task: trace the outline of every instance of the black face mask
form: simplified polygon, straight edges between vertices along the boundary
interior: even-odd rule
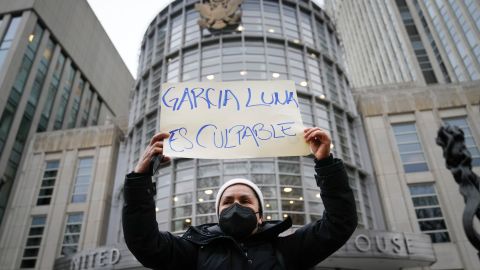
[[[250,235],[257,226],[257,220],[256,213],[250,208],[242,206],[238,203],[234,203],[234,204],[223,210],[220,215],[219,221],[219,225],[222,230],[225,234],[233,237],[237,239],[244,239]]]

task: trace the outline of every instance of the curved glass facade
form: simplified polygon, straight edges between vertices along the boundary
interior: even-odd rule
[[[283,80],[287,79],[295,81],[299,99],[302,118],[305,126],[318,126],[330,131],[332,135],[334,155],[341,158],[346,162],[351,185],[354,190],[361,227],[372,229],[374,221],[372,214],[370,192],[367,187],[371,177],[366,171],[363,156],[360,152],[362,126],[357,114],[345,73],[341,49],[335,29],[329,17],[315,4],[307,0],[295,1],[245,0],[242,5],[242,22],[236,31],[220,33],[213,35],[207,30],[201,30],[197,24],[200,15],[194,8],[195,0],[174,1],[153,20],[145,34],[139,59],[138,78],[132,95],[127,148],[129,170],[133,169],[149,140],[162,124],[158,122],[160,112],[159,101],[160,85],[164,82],[194,81]],[[264,193],[266,209],[265,216],[267,220],[281,219],[287,216],[292,217],[294,225],[302,225],[320,217],[324,209],[314,177],[313,157],[277,158],[225,160],[189,159],[175,159],[168,167],[162,168],[156,180],[157,186],[157,219],[160,229],[181,232],[191,225],[216,222],[214,201],[217,190],[227,180],[237,177],[248,178],[258,184]]]

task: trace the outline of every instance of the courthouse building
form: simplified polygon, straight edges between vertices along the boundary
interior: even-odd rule
[[[174,2],[160,12],[148,26],[141,47],[137,79],[132,96],[127,141],[120,151],[125,162],[117,171],[109,228],[106,245],[93,249],[83,249],[73,256],[57,259],[55,269],[141,269],[139,265],[125,247],[121,229],[121,190],[124,174],[132,170],[153,134],[160,129],[160,87],[163,82],[202,81],[291,80],[295,81],[303,121],[306,126],[318,126],[330,131],[333,137],[333,153],[345,161],[351,186],[354,191],[359,219],[359,228],[346,245],[334,255],[319,265],[317,269],[395,269],[411,267],[429,267],[436,259],[429,235],[411,230],[394,230],[386,227],[361,120],[354,103],[338,37],[334,23],[324,11],[311,1],[291,1],[244,0],[241,6],[241,22],[235,22],[236,13],[226,20],[231,24],[215,21],[209,30],[208,22],[200,20],[205,29],[199,29],[200,14],[194,7],[200,1],[184,0]],[[315,183],[312,156],[225,160],[211,159],[176,159],[168,166],[161,169],[159,175],[154,178],[157,187],[156,206],[159,229],[181,234],[190,226],[216,221],[214,199],[218,188],[229,179],[237,177],[250,178],[259,185],[265,197],[265,216],[267,220],[282,219],[290,215],[296,228],[321,217],[324,209]]]
[[[467,80],[457,79],[454,65],[446,60],[446,50],[435,43],[445,67],[445,73],[440,65],[423,65],[424,58],[417,57],[418,37],[409,38],[402,16],[407,16],[403,4],[411,11],[417,1],[342,1],[333,6],[333,18],[310,0],[244,0],[232,16],[212,24],[202,19],[195,6],[199,0],[176,0],[159,12],[147,28],[142,42],[136,81],[132,87],[129,118],[125,142],[120,142],[123,135],[112,125],[67,130],[35,135],[29,144],[18,185],[12,205],[17,210],[5,218],[11,229],[1,236],[0,246],[10,242],[8,249],[0,249],[0,268],[11,269],[25,268],[46,269],[58,269],[144,269],[125,247],[121,225],[122,190],[124,175],[133,169],[149,140],[160,128],[160,87],[163,82],[204,81],[290,80],[295,82],[304,126],[321,126],[332,134],[334,155],[345,160],[350,185],[354,192],[359,222],[358,230],[339,251],[316,267],[316,269],[475,269],[474,251],[463,234],[460,221],[463,201],[449,172],[444,169],[440,150],[431,138],[442,119],[453,121],[469,131],[469,149],[474,153],[478,136],[478,87],[465,62],[458,70],[469,76]],[[190,226],[216,221],[214,201],[217,190],[226,180],[237,177],[249,178],[259,185],[265,197],[265,219],[270,220],[292,217],[295,228],[321,217],[324,209],[313,175],[313,157],[307,156],[233,160],[193,159],[176,158],[154,178],[157,189],[156,208],[159,229],[181,234]],[[438,58],[430,39],[425,51],[431,61]],[[465,1],[460,14],[479,6]],[[41,189],[54,189],[53,195],[39,196]],[[400,45],[384,46],[381,40],[392,40]],[[370,20],[382,18],[395,21],[379,24]],[[366,15],[360,20],[354,16],[373,11],[376,17]],[[380,36],[380,26],[389,29],[388,36]],[[472,14],[467,21],[471,30],[476,17]],[[422,23],[414,11],[412,17],[415,24]],[[367,3],[379,4],[379,9],[369,9]],[[205,5],[216,5],[220,1],[203,1]],[[434,5],[444,2],[450,7],[454,1],[438,1]],[[351,7],[350,13],[342,13],[342,8]],[[447,84],[444,74],[449,74],[451,84]],[[361,35],[356,39],[348,39],[348,35]],[[50,205],[37,205],[39,200]],[[343,46],[347,49],[344,62]],[[84,1],[74,1],[84,7]],[[355,28],[366,22],[371,24]],[[468,42],[466,36],[459,39]]]
[[[451,173],[446,168],[441,148],[434,143],[439,127],[446,123],[458,126],[463,129],[467,148],[472,155],[473,172],[480,173],[480,2],[473,0],[397,0],[353,1],[343,0],[328,4],[332,9],[345,49],[346,62],[359,112],[362,116],[384,213],[387,230],[423,232],[431,236],[437,260],[430,269],[479,269],[479,260],[477,252],[466,238],[462,223],[462,217],[465,204]]]
[[[52,269],[55,258],[74,253],[79,249],[99,246],[105,243],[105,233],[110,205],[110,196],[116,164],[119,140],[124,136],[109,122],[127,123],[129,93],[134,82],[133,78],[86,1],[70,0],[46,0],[12,1],[0,1],[0,224],[0,269],[18,269],[23,268]]]

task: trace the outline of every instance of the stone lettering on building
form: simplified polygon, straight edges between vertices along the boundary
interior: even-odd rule
[[[394,255],[413,254],[412,245],[412,239],[407,237],[403,237],[398,234],[383,234],[371,236],[364,234],[359,234],[354,238],[353,245],[356,250],[362,253],[371,252],[376,252],[388,255]]]
[[[70,265],[70,270],[77,270],[94,269],[109,266],[115,265],[120,261],[121,257],[119,249],[115,248],[110,249],[101,249],[90,251],[75,255],[72,259]]]

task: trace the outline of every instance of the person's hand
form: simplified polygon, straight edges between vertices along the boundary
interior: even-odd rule
[[[150,162],[153,156],[159,155],[163,155],[163,140],[169,137],[169,133],[158,133],[153,136],[149,144],[145,150],[143,155],[138,162],[134,170],[135,173],[145,173],[149,172],[150,168]],[[164,156],[163,157],[162,163],[170,162],[170,157]]]
[[[306,141],[309,145],[313,154],[317,160],[320,160],[328,157],[330,154],[331,138],[327,131],[324,130],[317,127],[308,128],[304,129],[304,137]]]

